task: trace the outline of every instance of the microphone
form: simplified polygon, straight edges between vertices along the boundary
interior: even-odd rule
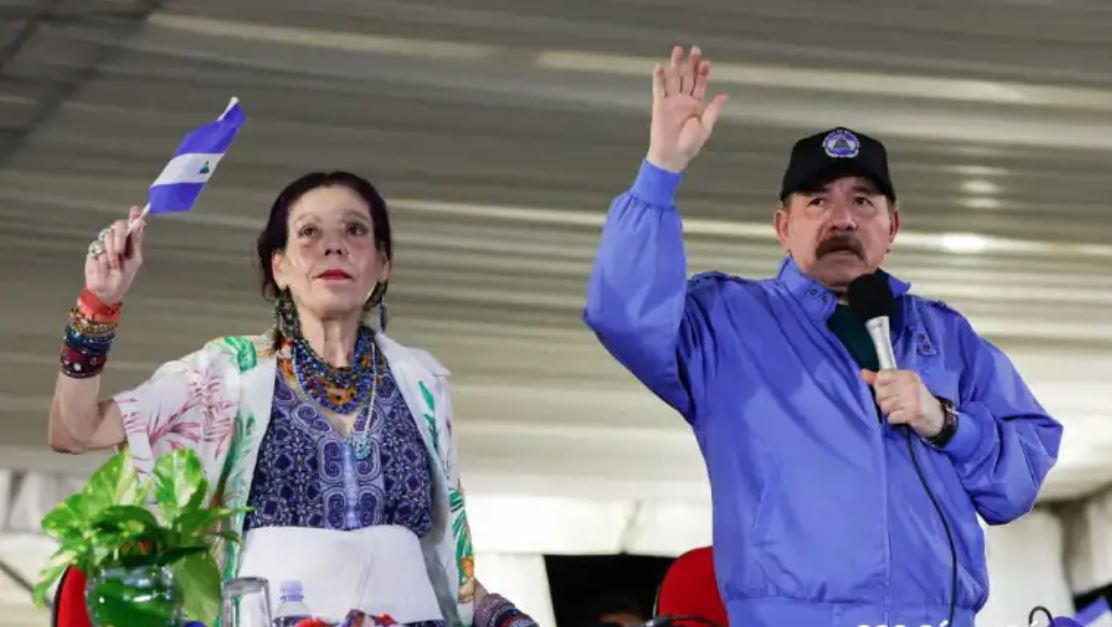
[[[895,299],[886,274],[879,272],[861,275],[849,284],[847,294],[850,309],[865,324],[874,346],[881,369],[896,369],[897,365],[891,336],[890,317],[895,307]]]

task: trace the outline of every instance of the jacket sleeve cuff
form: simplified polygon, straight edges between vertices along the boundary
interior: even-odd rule
[[[674,207],[675,201],[675,193],[682,179],[682,174],[666,171],[652,164],[647,160],[643,160],[637,178],[630,191],[633,196],[651,205],[659,207]]]
[[[957,425],[953,437],[941,449],[955,461],[961,463],[969,460],[977,450],[983,437],[983,427],[978,415],[959,411],[957,415]]]

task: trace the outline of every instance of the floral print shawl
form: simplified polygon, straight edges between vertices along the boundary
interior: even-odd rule
[[[201,350],[161,366],[150,379],[138,387],[116,395],[133,461],[140,473],[149,473],[158,455],[183,447],[193,448],[200,457],[212,489],[210,504],[239,509],[246,505],[259,447],[270,420],[276,368],[273,334],[254,336],[229,336],[210,341]],[[435,467],[430,470],[433,480],[432,531],[421,540],[426,567],[447,624],[462,627],[471,626],[474,608],[474,558],[457,463],[448,371],[427,352],[402,346],[380,333],[375,341],[389,363]],[[239,563],[239,546],[228,542],[215,549],[225,581],[236,576]],[[245,515],[240,514],[231,521],[231,528],[242,534]]]

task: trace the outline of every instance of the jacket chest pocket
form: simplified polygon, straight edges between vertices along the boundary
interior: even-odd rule
[[[945,359],[939,339],[934,337],[925,327],[919,325],[905,331],[905,335],[901,339],[901,360],[898,365],[900,369],[907,369],[916,371],[928,389],[934,396],[941,397],[956,403],[959,401],[959,373],[951,369],[945,367]]]

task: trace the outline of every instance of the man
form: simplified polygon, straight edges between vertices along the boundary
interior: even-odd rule
[[[1029,512],[1057,452],[1062,428],[1042,410],[1006,357],[978,335],[961,315],[942,304],[911,295],[907,284],[881,273],[895,296],[892,331],[898,370],[878,370],[877,356],[861,321],[845,306],[847,286],[856,278],[878,271],[899,231],[900,218],[882,144],[845,128],[802,139],[792,151],[773,223],[786,256],[775,279],[753,281],[712,272],[687,280],[680,217],[672,200],[683,171],[709,138],[725,98],[719,95],[703,107],[711,67],[694,47],[687,56],[677,46],[667,67],[654,67],[650,149],[633,188],[612,203],[589,288],[585,319],[610,352],[691,424],[705,459],[713,494],[716,574],[732,626],[788,627],[951,624],[969,627],[988,594],[983,537],[977,518],[1000,525]]]

